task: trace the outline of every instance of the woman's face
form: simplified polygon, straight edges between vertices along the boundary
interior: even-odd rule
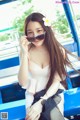
[[[39,22],[35,22],[31,21],[28,23],[27,30],[27,37],[31,38],[35,38],[36,39],[31,42],[37,47],[42,46],[44,42],[45,34],[45,33],[42,27]],[[40,38],[39,36],[40,34]]]

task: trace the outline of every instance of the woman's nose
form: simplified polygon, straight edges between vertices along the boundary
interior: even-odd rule
[[[36,33],[34,33],[34,37],[35,37],[39,34]]]

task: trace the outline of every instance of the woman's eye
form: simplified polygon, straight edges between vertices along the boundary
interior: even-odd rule
[[[32,32],[28,32],[27,35],[29,36],[33,36],[33,33]]]
[[[43,31],[41,30],[36,31],[39,33],[40,33]]]
[[[34,34],[32,32],[28,32],[28,34]]]

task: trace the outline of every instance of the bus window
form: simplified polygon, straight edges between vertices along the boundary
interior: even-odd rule
[[[56,36],[59,41],[60,42],[64,44],[67,42],[67,43],[71,41],[73,41],[71,31],[68,23],[67,18],[64,11],[63,6],[61,1],[56,0],[55,2],[55,6],[56,18],[54,22],[53,23],[53,27],[55,31],[56,35]]]
[[[77,1],[75,0],[73,3],[73,0],[70,4],[69,2],[71,10],[73,18],[77,32],[78,36],[80,36],[80,6],[79,8],[80,4],[80,1],[78,0]]]

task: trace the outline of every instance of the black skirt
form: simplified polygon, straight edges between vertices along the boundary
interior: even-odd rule
[[[57,106],[60,102],[61,101],[61,97],[62,96],[58,95],[64,91],[61,89],[59,89],[56,94],[51,97],[44,102],[43,109],[39,120],[64,120],[64,117],[59,110]],[[37,102],[40,98],[42,96],[46,93],[46,90],[43,90],[39,92],[34,95],[34,99],[33,104]]]

